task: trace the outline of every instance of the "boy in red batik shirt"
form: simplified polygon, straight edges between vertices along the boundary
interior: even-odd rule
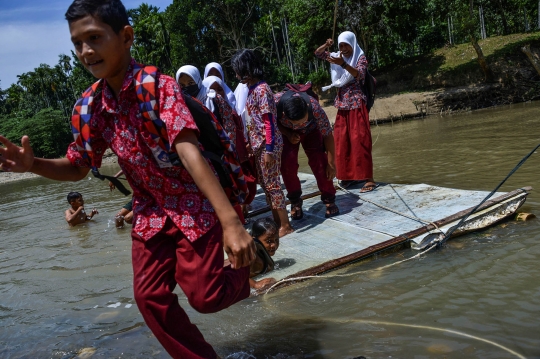
[[[217,312],[249,296],[249,265],[255,254],[253,240],[245,230],[207,161],[203,158],[197,141],[198,130],[186,106],[176,81],[170,77],[158,73],[156,94],[159,107],[159,116],[166,126],[168,139],[184,166],[161,168],[149,146],[149,133],[144,125],[134,87],[134,71],[140,67],[131,57],[130,48],[133,42],[133,30],[129,23],[125,8],[120,0],[75,0],[66,13],[72,39],[78,59],[97,78],[102,79],[91,106],[89,125],[95,164],[99,167],[105,149],[109,147],[117,154],[119,163],[133,190],[133,206],[132,253],[134,276],[134,295],[140,311],[149,327],[170,355],[175,358],[216,358],[215,352],[179,305],[177,296],[172,292],[178,282],[193,308],[203,313]],[[5,171],[32,172],[51,179],[69,181],[81,180],[88,175],[90,163],[82,156],[74,142],[68,147],[66,158],[58,159],[35,158],[27,136],[22,137],[22,147],[18,147],[0,135],[0,168]],[[231,266],[223,267],[223,249],[228,253]]]

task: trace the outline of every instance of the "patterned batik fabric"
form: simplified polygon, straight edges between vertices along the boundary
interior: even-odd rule
[[[337,94],[333,104],[337,109],[342,110],[358,109],[362,107],[362,104],[366,104],[366,97],[362,90],[362,87],[364,83],[366,71],[368,65],[367,58],[363,55],[359,57],[355,68],[358,72],[358,76],[354,80],[343,86],[337,88]],[[330,53],[326,51],[318,55],[315,52],[315,56],[324,60],[328,60]]]
[[[236,145],[237,143],[237,137],[236,139],[237,132],[236,123],[233,117],[235,113],[230,104],[220,95],[218,93],[214,99],[214,103],[218,109],[221,119],[221,123],[223,128],[228,135],[232,143]]]
[[[266,152],[262,146],[258,151],[254,153],[256,167],[258,175],[259,183],[266,195],[267,199],[270,203],[273,209],[286,209],[286,202],[284,193],[281,186],[280,172],[282,151],[284,146],[282,144],[279,146],[275,146],[273,154],[275,160],[273,165],[268,168],[265,166],[264,157]]]
[[[268,84],[264,82],[261,82],[252,89],[250,89],[246,102],[246,107],[250,120],[247,124],[249,141],[253,152],[258,152],[259,148],[267,143],[269,143],[266,134],[265,125],[263,117],[265,113],[271,114],[274,127],[274,147],[283,147],[283,142],[281,134],[278,129],[277,124],[277,111],[272,92]]]
[[[152,140],[152,136],[145,126],[133,84],[133,70],[137,65],[133,59],[125,77],[121,91],[116,99],[104,80],[101,86],[101,95],[94,98],[93,113],[89,125],[92,135],[92,148],[97,166],[101,163],[102,155],[109,146],[118,157],[118,162],[133,189],[134,213],[133,231],[147,241],[161,230],[168,216],[190,241],[194,241],[204,234],[218,222],[216,214],[208,199],[203,195],[186,169],[182,167],[159,168],[148,145]],[[169,143],[173,143],[180,132],[186,129],[193,130],[198,134],[198,130],[189,111],[184,102],[178,85],[175,80],[160,73],[157,78],[158,83],[156,96],[161,120],[165,123]],[[83,159],[74,141],[69,147],[66,156],[74,166],[88,167],[88,161]]]
[[[279,119],[280,124],[287,128],[297,131],[302,134],[306,134],[311,132],[315,128],[319,129],[322,136],[325,137],[332,134],[332,127],[328,118],[326,114],[316,99],[310,96],[311,107],[312,107],[313,118],[298,126],[294,122],[287,118],[284,114],[280,114],[281,117]],[[285,92],[281,92],[274,95],[274,99],[276,104],[279,102],[284,93]],[[296,93],[292,96],[301,96]]]

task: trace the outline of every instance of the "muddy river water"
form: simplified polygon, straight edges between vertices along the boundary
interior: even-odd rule
[[[453,239],[441,250],[432,251],[420,260],[414,260],[380,271],[364,273],[367,269],[379,267],[415,254],[413,250],[403,250],[367,263],[349,266],[339,272],[356,275],[312,280],[262,297],[250,298],[218,314],[202,315],[191,309],[182,293],[178,292],[181,304],[221,356],[268,358],[351,358],[362,355],[368,358],[540,358],[540,219],[524,222],[507,221],[501,225]],[[127,200],[118,193],[110,193],[105,183],[88,178],[78,183],[61,183],[39,178],[0,185],[0,358],[75,358],[79,352],[97,358],[169,358],[143,322],[133,299],[129,229],[116,230],[112,222],[113,215]],[[491,191],[540,140],[540,102],[443,117],[432,116],[424,119],[373,127],[375,180],[394,183],[425,183],[440,186]],[[62,216],[67,206],[65,195],[74,190],[84,193],[87,208],[97,207],[100,213],[93,222],[69,229]],[[540,154],[539,150],[508,181],[500,191],[507,191],[528,185],[540,189]],[[540,214],[540,193],[533,191],[520,211]],[[108,165],[103,172],[114,173],[117,165]]]

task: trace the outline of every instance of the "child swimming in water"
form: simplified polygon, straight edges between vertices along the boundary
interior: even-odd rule
[[[252,263],[250,267],[250,288],[259,289],[272,284],[273,284],[277,281],[273,278],[267,278],[257,281],[251,278],[266,273],[273,270],[275,266],[274,262],[272,258],[279,247],[279,230],[277,225],[271,218],[267,217],[265,218],[261,218],[255,221],[252,226],[252,230],[251,234],[255,242],[256,248],[256,258]]]
[[[83,223],[92,219],[94,215],[98,214],[98,211],[94,208],[89,216],[86,213],[84,209],[84,202],[83,198],[81,194],[77,192],[70,192],[67,196],[67,201],[72,206],[65,211],[65,218],[70,226],[75,226],[79,224]]]

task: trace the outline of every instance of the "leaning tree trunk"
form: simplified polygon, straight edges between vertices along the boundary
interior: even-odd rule
[[[468,26],[468,30],[471,43],[475,50],[477,54],[478,62],[481,67],[487,82],[492,82],[494,77],[491,69],[485,58],[482,50],[478,43],[478,42],[474,33],[474,26]],[[470,5],[469,9],[470,17],[470,21],[474,20],[473,7],[473,0],[470,0]]]
[[[481,67],[485,77],[486,82],[492,82],[494,77],[492,71],[483,54],[483,52],[474,35],[474,34],[470,33],[469,35],[471,40],[471,43],[475,50],[477,54],[478,62]]]

